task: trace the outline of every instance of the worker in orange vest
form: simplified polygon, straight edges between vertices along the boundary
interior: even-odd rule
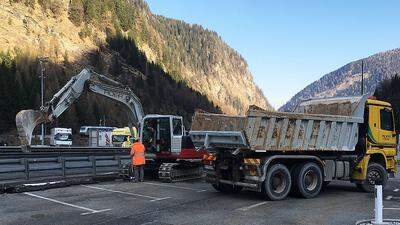
[[[132,145],[130,154],[131,156],[131,162],[134,169],[134,176],[135,174],[134,182],[143,182],[144,178],[144,174],[145,156],[145,147],[139,140],[135,140],[135,141]]]

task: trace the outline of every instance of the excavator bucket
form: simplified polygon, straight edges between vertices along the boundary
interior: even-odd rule
[[[46,116],[42,111],[38,110],[21,110],[16,116],[16,124],[17,130],[21,144],[22,145],[31,145],[31,140],[33,131],[36,126],[42,123],[47,122],[48,122],[48,120]]]

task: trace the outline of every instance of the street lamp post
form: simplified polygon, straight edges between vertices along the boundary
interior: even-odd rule
[[[362,59],[361,70],[361,95],[365,94],[364,93],[364,62]]]
[[[40,69],[41,87],[41,107],[45,106],[44,105],[44,74],[45,68],[43,67],[43,63],[47,61],[49,59],[46,57],[40,57],[39,60]],[[45,125],[43,122],[41,125],[41,145],[44,145],[45,143]]]

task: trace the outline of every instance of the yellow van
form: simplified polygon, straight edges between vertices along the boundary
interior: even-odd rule
[[[134,127],[132,127],[133,133],[133,138],[132,136],[129,127],[126,127],[122,128],[115,128],[112,132],[112,144],[115,148],[116,147],[130,148],[132,143],[131,144],[130,138],[132,138],[135,140],[139,139],[138,138],[138,136],[137,129]]]

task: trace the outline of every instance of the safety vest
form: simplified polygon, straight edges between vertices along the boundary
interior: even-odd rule
[[[132,165],[138,166],[136,165],[144,165],[145,163],[145,148],[143,144],[139,141],[132,144],[130,155],[132,160],[131,161]]]

